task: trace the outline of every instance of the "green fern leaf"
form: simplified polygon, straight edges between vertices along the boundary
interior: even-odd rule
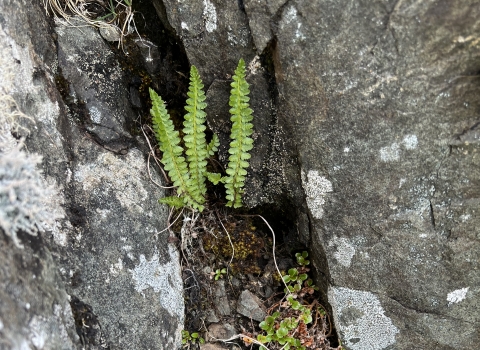
[[[221,174],[217,173],[206,172],[205,174],[209,181],[216,185],[220,182],[221,182],[223,178],[222,178]]]
[[[163,154],[161,161],[164,165],[164,167],[173,183],[177,188],[178,195],[183,195],[185,204],[189,205],[201,211],[203,210],[203,206],[195,200],[189,190],[191,186],[192,181],[189,176],[188,167],[184,157],[182,156],[183,152],[183,148],[179,146],[180,142],[179,132],[175,130],[173,124],[165,106],[165,102],[158,96],[154,90],[150,89],[150,97],[152,101],[152,107],[150,111],[152,116],[153,128],[156,137],[159,144],[159,147]]]
[[[167,197],[166,197],[159,199],[159,202],[163,204],[166,204],[171,207],[180,208],[184,207],[186,205],[184,197],[169,196]]]
[[[203,85],[197,69],[192,64],[190,72],[190,84],[185,109],[187,112],[184,117],[184,139],[191,182],[189,184],[189,192],[197,203],[202,204],[205,202],[206,185],[205,184],[205,175],[207,163],[208,152],[205,134],[206,113],[204,111],[206,105],[205,101],[206,97],[203,89]]]
[[[224,180],[227,196],[227,206],[237,208],[242,206],[241,199],[245,182],[245,178],[249,164],[247,161],[250,157],[249,151],[253,148],[253,139],[249,137],[253,134],[252,114],[253,112],[249,107],[249,85],[246,81],[245,76],[245,62],[241,58],[233,77],[232,87],[229,101],[232,125],[231,133],[230,137],[232,140],[229,151],[229,162],[226,171],[228,177]]]
[[[207,146],[207,151],[210,156],[213,156],[216,151],[218,151],[218,146],[219,148],[220,142],[218,136],[215,134],[214,133],[212,139],[210,142]]]

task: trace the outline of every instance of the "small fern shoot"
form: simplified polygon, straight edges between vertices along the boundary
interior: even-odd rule
[[[240,59],[231,84],[232,87],[229,101],[232,126],[230,138],[232,139],[229,151],[229,162],[226,170],[227,176],[222,180],[225,184],[226,192],[227,206],[237,208],[242,206],[242,195],[247,173],[246,169],[249,165],[247,160],[251,157],[249,152],[253,147],[253,139],[250,137],[253,132],[252,115],[253,111],[249,107],[249,85],[246,81],[245,76],[245,63],[243,59]]]
[[[192,181],[188,171],[188,166],[183,155],[183,149],[180,145],[180,141],[179,132],[174,129],[173,123],[165,107],[165,103],[160,96],[158,96],[154,90],[150,89],[150,97],[152,101],[151,116],[152,114],[153,129],[163,155],[161,161],[164,165],[165,169],[177,190],[178,194],[183,198],[183,203],[201,211],[203,210],[203,205],[197,201],[198,198],[193,197],[190,191]],[[159,202],[172,205],[174,203],[178,206],[179,202],[172,197],[164,197]]]
[[[205,101],[206,97],[203,88],[204,86],[196,67],[192,65],[190,72],[190,84],[185,109],[187,112],[184,117],[183,129],[186,152],[191,181],[190,192],[199,204],[204,204],[206,191],[205,178],[205,174],[206,170],[208,153],[205,132],[206,113],[204,111],[206,105]]]

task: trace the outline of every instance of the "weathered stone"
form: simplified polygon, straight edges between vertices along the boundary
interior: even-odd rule
[[[215,284],[215,305],[219,314],[225,316],[229,315],[231,314],[231,310],[225,288],[225,282],[221,280],[217,280]]]
[[[478,106],[479,85],[470,78],[461,78],[476,70],[480,49],[467,43],[465,33],[478,22],[479,11],[467,3],[454,7],[448,2],[371,2],[349,8],[348,2],[339,2],[334,6],[318,2],[288,2],[279,19],[276,33],[279,62],[275,67],[280,95],[279,116],[289,126],[298,148],[304,188],[313,229],[314,264],[328,277],[330,301],[337,315],[335,319],[342,342],[350,349],[384,348],[390,346],[398,348],[453,349],[472,346],[478,342],[478,298],[480,278],[478,271],[479,252],[478,229],[471,213],[478,208],[479,190],[471,184],[479,181],[477,143],[458,145],[458,136],[479,122],[471,107]],[[374,309],[380,320],[371,327],[369,308]],[[450,301],[448,295],[465,289],[467,293]],[[452,239],[449,227],[459,227],[457,239]],[[356,306],[346,310],[345,300]]]
[[[280,158],[296,153],[299,162],[289,159],[281,163],[285,180],[284,184],[298,217],[298,230],[302,240],[312,248],[312,262],[320,273],[318,283],[329,294],[342,344],[349,349],[453,349],[475,347],[478,342],[480,277],[479,206],[479,100],[478,67],[480,48],[477,44],[480,10],[475,1],[464,1],[461,5],[446,1],[336,1],[244,1],[253,41],[260,51],[272,38],[276,38],[266,52],[268,62],[273,63],[278,95],[273,106],[277,120],[275,128],[290,136],[284,139],[286,152]],[[218,67],[218,52],[230,52],[235,44],[220,40],[228,35],[228,29],[218,26],[214,32],[205,31],[197,37],[205,39],[205,43],[197,43],[189,37],[183,39],[188,56],[201,72],[209,72],[207,87],[215,78],[224,80],[219,70],[232,68],[231,60]],[[166,7],[168,18],[179,34],[183,22],[189,29],[193,17],[199,22],[201,4],[195,16],[183,5],[176,5],[169,1]],[[204,7],[218,9],[212,1],[204,1]],[[212,83],[211,92],[220,90]]]
[[[226,79],[232,75],[241,57],[247,62],[249,62],[254,58],[253,44],[246,15],[241,6],[241,2],[231,1],[217,2],[209,0],[193,0],[181,3],[171,0],[163,0],[169,22],[184,44],[188,58],[191,64],[196,65],[207,88],[215,79]]]
[[[261,54],[269,42],[273,40],[274,32],[271,27],[278,12],[287,1],[285,0],[245,0],[244,3],[245,9],[248,16],[249,25],[257,52]]]
[[[132,142],[131,137],[124,129],[127,121],[131,123],[136,118],[129,103],[128,93],[123,83],[123,74],[120,66],[113,53],[94,27],[84,26],[82,20],[70,19],[75,26],[59,20],[56,29],[58,36],[58,64],[62,74],[69,86],[68,96],[63,97],[72,102],[68,104],[75,117],[80,121],[96,140],[101,145],[108,149],[117,153],[125,154]]]
[[[32,348],[39,349],[78,349],[79,338],[75,331],[74,320],[69,302],[69,297],[65,291],[63,282],[58,272],[58,267],[55,263],[49,251],[44,246],[41,238],[29,236],[24,234],[20,237],[24,244],[24,249],[20,249],[2,234],[0,238],[0,258],[2,262],[0,270],[0,327],[2,334],[0,338],[0,349],[11,349]]]
[[[236,335],[238,333],[236,329],[231,325],[227,323],[223,324],[213,324],[208,327],[207,341],[224,340],[229,339]]]
[[[0,53],[15,65],[13,87],[7,92],[14,98],[22,112],[34,119],[35,123],[25,143],[29,152],[41,154],[43,158],[42,167],[47,183],[57,189],[59,195],[49,198],[56,210],[64,211],[65,219],[56,222],[37,238],[19,234],[25,249],[20,251],[11,249],[11,240],[1,246],[2,268],[0,279],[2,292],[0,314],[2,333],[1,348],[21,348],[78,349],[82,346],[75,328],[89,349],[113,348],[118,349],[175,349],[181,346],[181,332],[184,318],[182,284],[177,250],[167,243],[168,232],[160,232],[166,225],[166,211],[156,201],[164,192],[154,186],[147,173],[143,146],[125,131],[126,124],[132,116],[123,75],[118,63],[97,32],[88,27],[74,28],[60,24],[56,35],[40,4],[21,1],[0,3]],[[90,110],[94,107],[101,109],[100,122],[88,130],[95,133],[102,128],[93,138],[86,130],[86,121],[78,118],[75,100],[82,98]],[[9,77],[2,64],[0,71],[2,80]],[[61,63],[64,70],[58,72],[57,45]],[[162,179],[152,170],[153,179],[160,184]],[[69,105],[64,104],[59,89]],[[9,290],[4,283],[15,288]],[[70,298],[72,310],[67,303]]]
[[[214,310],[210,310],[208,311],[207,312],[206,321],[209,323],[216,323],[220,321],[220,320],[217,316]]]
[[[266,316],[266,311],[261,300],[255,295],[248,290],[244,290],[241,294],[238,301],[236,311],[240,314],[247,317],[260,322],[264,320]]]

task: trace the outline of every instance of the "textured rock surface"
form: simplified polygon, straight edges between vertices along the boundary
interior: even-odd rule
[[[1,286],[0,329],[1,348],[82,349],[81,341],[90,349],[174,349],[180,345],[184,317],[182,287],[177,250],[167,244],[168,233],[160,232],[166,225],[166,212],[156,201],[164,193],[154,186],[147,173],[144,148],[141,142],[130,136],[124,129],[134,115],[130,108],[122,71],[95,29],[59,26],[54,34],[53,20],[48,20],[39,2],[0,2],[0,40],[2,57],[14,65],[13,84],[8,93],[14,98],[22,112],[35,120],[28,125],[32,133],[26,140],[26,150],[43,155],[42,169],[47,183],[58,191],[58,195],[48,199],[53,208],[63,213],[65,218],[53,224],[38,238],[19,233],[18,237],[25,246],[23,250],[15,247],[11,239],[2,233],[0,282]],[[2,65],[2,79],[6,79],[7,73]],[[153,170],[154,181],[162,183]],[[61,92],[68,105],[63,104]]]
[[[244,290],[241,294],[238,300],[237,307],[237,312],[249,318],[251,318],[259,322],[263,321],[267,315],[265,309],[261,300],[254,294],[247,290]]]
[[[183,41],[190,60],[206,77],[207,86],[216,79],[224,80],[240,55],[251,62],[255,48],[261,52],[270,39],[273,47],[265,52],[274,66],[278,98],[274,99],[277,120],[271,124],[288,132],[300,165],[297,169],[285,167],[286,187],[298,209],[299,231],[303,238],[310,222],[314,262],[327,286],[340,337],[348,349],[452,349],[475,347],[479,340],[480,247],[479,236],[480,204],[478,71],[480,59],[478,2],[421,1],[244,1],[245,10],[232,3],[199,0],[190,2],[164,1],[168,19]],[[229,27],[238,29],[248,46],[229,39]],[[248,21],[250,31],[241,31]]]

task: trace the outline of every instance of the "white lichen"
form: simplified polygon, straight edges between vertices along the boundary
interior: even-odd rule
[[[329,192],[333,191],[332,183],[324,177],[319,175],[319,171],[311,170],[306,174],[302,170],[302,183],[306,196],[306,201],[309,208],[313,216],[318,219],[322,219],[324,211],[323,206],[325,202],[325,195]]]
[[[102,114],[98,108],[94,106],[93,106],[89,108],[90,117],[93,123],[100,124],[101,124],[102,120]]]
[[[213,4],[210,0],[203,0],[204,9],[203,11],[203,15],[205,23],[205,27],[206,31],[210,33],[216,30],[217,28],[217,15],[216,10]]]
[[[342,265],[346,267],[350,267],[352,258],[355,254],[355,249],[353,245],[345,238],[339,238],[335,237],[329,242],[329,247],[332,247],[336,249],[333,255],[337,262]]]
[[[290,6],[287,10],[285,14],[284,19],[285,23],[288,24],[295,20],[297,17],[297,11],[295,7],[294,6]]]
[[[142,203],[149,198],[149,194],[143,185],[143,183],[139,177],[144,170],[143,154],[138,149],[131,149],[126,156],[119,157],[110,152],[101,153],[96,161],[78,165],[74,174],[74,181],[81,183],[84,191],[92,195],[98,195],[100,190],[105,191],[112,191],[123,207],[133,210],[143,212]],[[99,216],[102,217],[101,212]]]
[[[23,246],[17,237],[17,232],[24,231],[31,235],[36,236],[38,231],[46,231],[47,229],[55,226],[55,221],[63,216],[61,211],[52,209],[52,203],[45,202],[48,198],[56,197],[53,187],[48,186],[37,167],[41,162],[41,156],[34,154],[28,154],[21,150],[21,144],[9,152],[3,152],[0,143],[0,226],[7,235],[10,236],[17,247],[22,248]]]
[[[379,350],[387,348],[395,343],[395,338],[399,330],[384,313],[384,310],[377,296],[371,292],[361,291],[340,287],[330,287],[328,293],[329,300],[332,306],[336,328],[340,331],[340,336],[346,347],[352,350]]]
[[[418,144],[418,140],[416,135],[406,135],[403,140],[403,144],[407,150],[412,150],[416,148]]]
[[[467,288],[458,289],[451,292],[447,294],[447,301],[449,302],[449,306],[454,303],[458,303],[465,299],[468,291],[469,289],[469,287],[465,287]]]
[[[155,293],[159,293],[159,301],[161,306],[169,312],[171,316],[176,316],[180,319],[180,324],[183,324],[184,313],[183,284],[180,274],[179,256],[177,252],[170,244],[168,248],[170,257],[170,261],[164,264],[160,263],[158,254],[156,252],[148,262],[144,255],[140,255],[140,263],[131,271],[135,286],[135,290],[143,295],[143,291],[151,287]]]
[[[397,143],[393,143],[389,146],[387,146],[380,149],[380,158],[383,162],[387,162],[398,161],[400,157],[400,148],[398,144]]]

